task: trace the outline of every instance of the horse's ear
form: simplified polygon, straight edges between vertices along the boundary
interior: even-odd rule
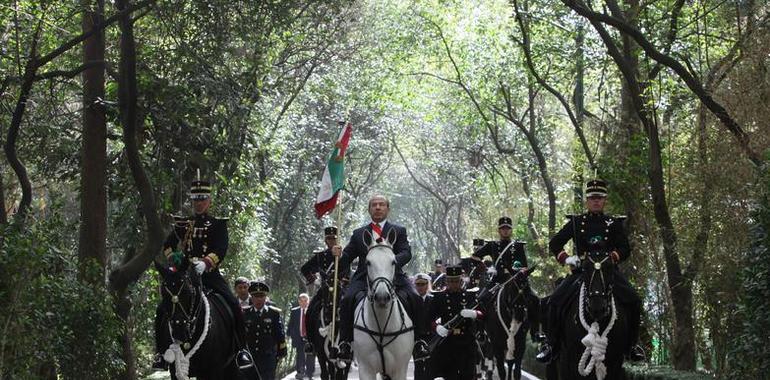
[[[364,229],[362,234],[362,238],[364,242],[364,243],[367,247],[371,246],[374,239],[372,233],[366,229]]]
[[[388,243],[392,246],[394,245],[398,237],[398,233],[395,228],[391,228],[388,233],[387,235],[387,239]]]

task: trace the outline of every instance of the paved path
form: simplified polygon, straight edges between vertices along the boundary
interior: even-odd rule
[[[357,367],[354,365],[349,374],[348,380],[359,380],[358,374]],[[540,379],[522,370],[522,379],[527,380],[540,380]],[[409,366],[407,380],[413,380],[413,363],[414,362],[410,361]],[[292,372],[281,380],[295,380],[295,372]],[[320,372],[316,364],[316,372],[314,375],[313,379],[320,379]]]

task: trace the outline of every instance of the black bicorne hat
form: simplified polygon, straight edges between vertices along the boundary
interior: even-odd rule
[[[599,179],[591,179],[586,184],[586,188],[585,193],[586,198],[593,197],[607,197],[608,192],[607,189],[607,182],[603,180]]]
[[[463,268],[461,266],[453,265],[446,268],[446,276],[449,277],[458,277],[462,276],[463,272]]]
[[[336,238],[338,234],[338,230],[337,227],[333,226],[328,226],[330,227],[325,227],[324,230],[325,237],[327,237],[332,236]]]
[[[250,284],[249,289],[248,289],[250,294],[255,296],[259,295],[263,295],[269,293],[269,287],[266,283],[258,281],[252,281]]]
[[[511,218],[506,216],[504,216],[498,219],[498,229],[501,228],[506,227],[511,228],[513,227]]]

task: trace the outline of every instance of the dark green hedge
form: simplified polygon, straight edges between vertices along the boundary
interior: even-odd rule
[[[625,365],[627,380],[707,380],[714,379],[714,377],[708,374],[674,370],[670,367],[666,366],[650,365]]]

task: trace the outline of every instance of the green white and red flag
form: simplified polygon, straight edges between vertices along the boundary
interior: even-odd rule
[[[315,205],[316,217],[319,219],[333,210],[337,203],[340,190],[344,187],[344,158],[352,132],[352,127],[350,123],[346,123],[340,132],[333,149],[330,155],[321,180],[320,186]]]

